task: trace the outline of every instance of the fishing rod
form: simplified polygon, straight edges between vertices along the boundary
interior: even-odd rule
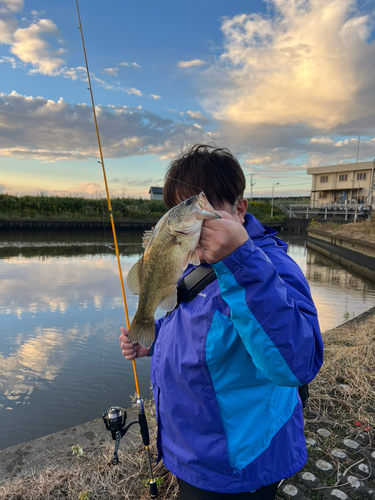
[[[149,491],[151,498],[155,498],[158,494],[157,487],[153,474],[151,463],[149,445],[149,433],[147,421],[144,409],[144,403],[140,395],[138,379],[135,361],[133,358],[132,362],[136,389],[137,401],[138,421],[134,421],[126,426],[126,411],[122,408],[114,406],[102,414],[102,417],[107,430],[111,431],[113,440],[115,440],[115,449],[111,461],[113,465],[117,464],[119,460],[117,454],[121,439],[125,434],[132,424],[139,423],[142,439],[146,454],[150,477],[149,486]],[[78,29],[80,30],[83,50],[90,94],[98,145],[100,156],[100,163],[102,167],[107,201],[114,243],[121,286],[127,329],[129,329],[130,325],[126,298],[120,259],[114,222],[103,156],[96,113],[85,45],[78,1],[76,0],[77,13],[79,24]]]

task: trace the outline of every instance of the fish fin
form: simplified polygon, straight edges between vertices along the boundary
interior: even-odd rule
[[[172,291],[171,291],[166,295],[165,295],[159,304],[159,308],[166,311],[171,311],[176,307],[177,303],[177,288],[175,285]]]
[[[200,260],[197,253],[195,252],[191,254],[189,262],[193,265],[199,266],[200,264]]]
[[[154,232],[155,227],[152,227],[151,230],[148,230],[144,231],[142,238],[142,247],[145,248],[147,247],[147,245],[151,238]]]
[[[140,281],[142,269],[142,264],[143,258],[141,257],[132,267],[128,273],[127,278],[127,283],[130,290],[133,294],[138,295],[139,295],[140,291]]]
[[[178,242],[177,239],[176,235],[171,235],[171,237],[169,240],[160,251],[160,255],[164,255],[177,245],[178,245],[182,244]]]
[[[155,323],[154,318],[145,319],[139,318],[137,312],[130,326],[128,334],[128,338],[130,342],[135,343],[140,343],[143,347],[148,348],[152,345],[152,343],[155,339]]]
[[[189,252],[186,256],[183,262],[182,261],[181,268],[183,272],[187,267],[190,264],[196,265],[196,266],[200,265],[200,260],[196,252]]]

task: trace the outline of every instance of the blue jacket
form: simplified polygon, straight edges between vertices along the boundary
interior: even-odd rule
[[[310,382],[318,372],[323,362],[323,346],[316,311],[306,279],[298,266],[286,253],[287,244],[274,236],[275,231],[261,225],[251,214],[246,214],[245,228],[251,238],[228,257],[213,265],[217,278],[189,303],[183,303],[167,317],[157,321],[151,374],[158,426],[158,452],[166,467],[179,478],[198,488],[225,493],[253,491],[292,475],[305,466],[307,455],[303,427],[302,407],[297,387]]]

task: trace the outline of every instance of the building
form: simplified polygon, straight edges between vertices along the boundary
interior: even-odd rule
[[[151,201],[152,200],[163,200],[163,188],[161,187],[150,187],[149,192]]]
[[[317,167],[308,168],[306,172],[312,176],[311,203],[313,206],[331,204],[349,204],[353,203],[362,204],[372,204],[375,200],[375,192],[372,191],[371,186],[374,186],[374,175],[375,159],[373,161]]]

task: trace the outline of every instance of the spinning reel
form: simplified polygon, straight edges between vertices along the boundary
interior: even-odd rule
[[[149,433],[148,426],[144,410],[144,404],[142,398],[137,398],[138,420],[133,421],[126,425],[127,414],[125,409],[115,406],[113,406],[101,415],[107,430],[111,432],[112,438],[115,442],[115,448],[110,462],[114,465],[119,464],[118,451],[121,439],[133,424],[139,424],[143,443],[147,452],[147,458],[149,470],[151,473],[149,491],[151,498],[156,498],[158,494],[157,486],[152,474],[152,470],[148,446],[149,446]]]

